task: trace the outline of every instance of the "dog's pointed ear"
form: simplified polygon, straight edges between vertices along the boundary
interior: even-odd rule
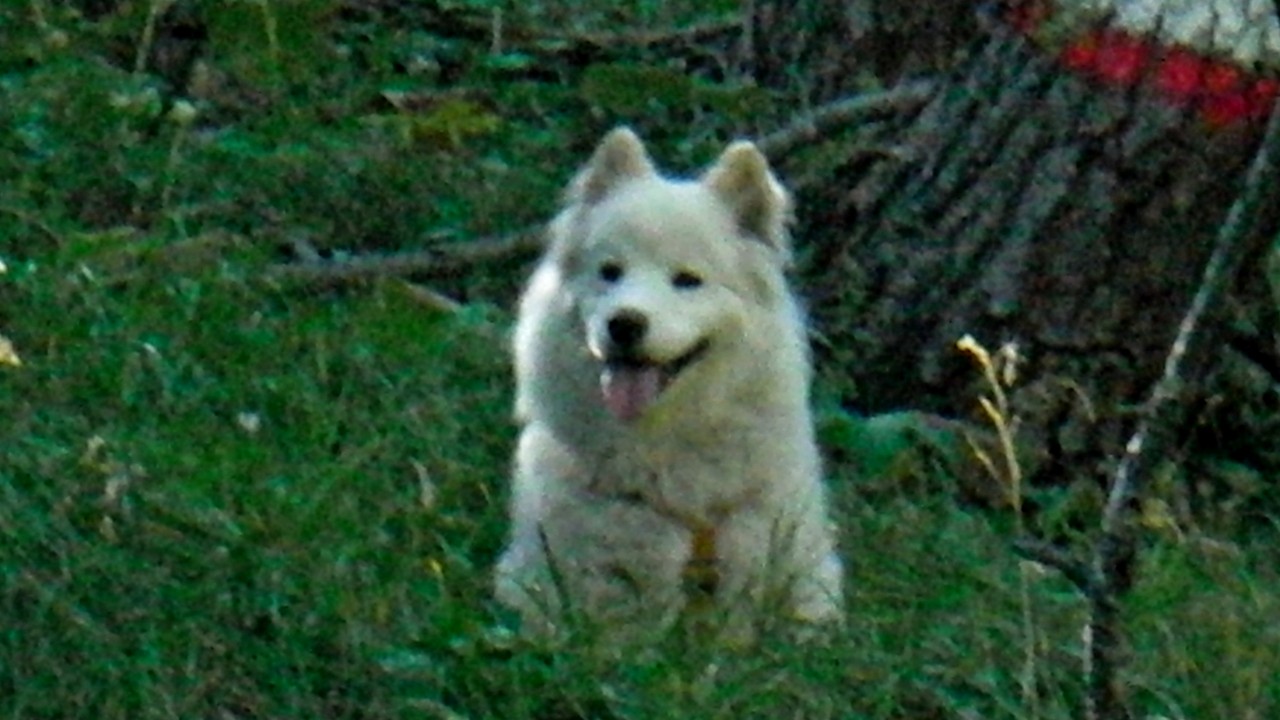
[[[730,145],[703,176],[701,182],[712,191],[729,207],[742,233],[777,250],[785,257],[789,255],[790,247],[788,228],[791,218],[791,197],[770,170],[767,160],[754,144],[746,141],[739,141]]]
[[[599,202],[625,181],[646,177],[655,174],[656,170],[639,137],[628,127],[619,127],[607,134],[598,146],[588,164],[579,174],[570,187],[569,202],[590,206]]]

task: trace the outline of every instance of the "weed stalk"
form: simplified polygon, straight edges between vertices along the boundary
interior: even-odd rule
[[[958,349],[970,355],[978,363],[990,394],[979,396],[979,404],[996,433],[1002,464],[998,465],[988,452],[971,436],[965,435],[971,451],[991,477],[1005,488],[1008,501],[1014,512],[1015,525],[1019,538],[1027,535],[1023,513],[1023,471],[1017,456],[1015,442],[1018,420],[1012,409],[1007,392],[1016,382],[1019,357],[1015,343],[1006,343],[994,355],[968,334],[957,342]],[[1031,565],[1024,561],[1019,563],[1019,597],[1024,643],[1024,659],[1020,682],[1023,702],[1034,718],[1040,716],[1037,686],[1038,664],[1036,621],[1035,610],[1031,595]]]

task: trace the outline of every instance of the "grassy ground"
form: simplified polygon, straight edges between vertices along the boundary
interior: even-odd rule
[[[672,130],[699,119],[673,104],[625,117],[626,98],[584,100],[558,83],[501,74],[528,67],[517,53],[499,59],[373,18],[343,23],[351,53],[310,63],[317,81],[261,80],[280,61],[213,17],[214,57],[233,72],[195,101],[196,122],[175,117],[173,87],[156,73],[131,71],[133,52],[147,20],[144,3],[92,20],[41,2],[47,13],[37,34],[26,10],[1,10],[0,105],[0,328],[23,364],[0,366],[0,718],[894,718],[1079,718],[1082,605],[1064,580],[1016,561],[1007,517],[959,506],[937,478],[912,483],[856,470],[893,466],[863,433],[825,432],[852,593],[848,626],[823,641],[799,645],[778,634],[749,650],[718,649],[678,635],[623,658],[604,658],[572,643],[550,650],[522,646],[489,596],[488,573],[505,537],[504,482],[514,433],[506,339],[515,267],[439,282],[470,302],[458,313],[425,307],[397,280],[326,290],[267,278],[281,236],[305,231],[325,253],[411,247],[502,232],[547,216],[557,189],[603,127],[628,118],[650,131],[663,158],[688,167],[734,127],[732,117],[702,117],[693,141]],[[1245,543],[1153,532],[1141,581],[1124,608],[1134,647],[1124,679],[1147,718],[1268,718],[1280,714],[1280,586],[1271,531]],[[413,52],[462,68],[451,82],[480,89],[479,105],[406,112],[387,105],[386,91],[406,83],[402,59]],[[641,2],[629,18],[662,25],[672,19]],[[276,51],[304,53],[306,44],[284,32]],[[824,410],[827,428],[862,423]],[[414,80],[431,91],[444,79]]]
[[[998,518],[959,509],[943,494],[866,488],[845,463],[833,469],[852,592],[850,624],[828,642],[800,646],[775,636],[748,652],[711,648],[676,637],[651,652],[609,663],[575,646],[545,652],[514,643],[488,596],[487,573],[504,536],[503,480],[512,438],[503,312],[476,307],[455,315],[426,310],[391,281],[336,295],[301,292],[256,280],[253,261],[237,257],[204,274],[107,284],[78,263],[9,257],[4,280],[6,328],[24,363],[0,374],[4,461],[0,466],[0,709],[6,717],[167,718],[335,717],[1065,718],[1078,716],[1081,606],[1063,580],[1031,574],[1035,703],[1023,697],[1028,639],[1021,619],[1020,572]],[[1280,705],[1274,669],[1280,666],[1280,589],[1272,548],[1154,540],[1144,580],[1127,606],[1136,646],[1129,678],[1142,705],[1166,717],[1269,717]]]

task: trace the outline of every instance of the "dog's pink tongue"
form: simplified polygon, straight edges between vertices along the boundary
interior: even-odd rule
[[[655,367],[618,367],[606,369],[601,378],[602,393],[605,406],[616,418],[625,422],[632,421],[641,415],[644,411],[658,397],[661,387],[661,371]]]

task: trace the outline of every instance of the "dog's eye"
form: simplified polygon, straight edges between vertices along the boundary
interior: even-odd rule
[[[624,273],[622,265],[615,262],[606,262],[600,266],[598,273],[601,280],[607,283],[614,283],[621,279]]]
[[[671,281],[673,286],[678,289],[694,289],[702,286],[704,281],[701,276],[691,271],[678,271],[672,275]]]

